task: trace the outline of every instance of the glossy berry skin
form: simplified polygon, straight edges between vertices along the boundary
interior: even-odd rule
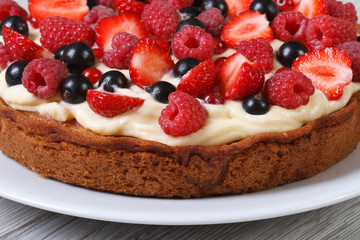
[[[246,112],[253,115],[262,115],[268,112],[270,108],[270,105],[266,98],[265,98],[260,94],[256,94],[258,95],[251,95],[249,96],[245,99],[244,100],[242,104],[243,107]]]
[[[176,28],[176,32],[180,31],[184,26],[189,26],[189,25],[193,26],[197,26],[203,29],[207,28],[205,26],[199,19],[195,18],[189,18],[181,21],[180,21]]]
[[[100,4],[96,1],[94,0],[87,0],[87,4],[89,8],[90,9],[91,9],[96,6]]]
[[[266,17],[270,22],[276,17],[280,10],[276,3],[272,0],[254,0],[251,4],[249,8],[249,10],[254,10],[266,15]]]
[[[8,85],[11,86],[22,84],[22,77],[24,69],[28,64],[28,62],[24,61],[19,61],[12,63],[7,69],[5,75],[5,79]]]
[[[146,91],[152,95],[154,99],[161,103],[167,104],[169,102],[168,98],[169,94],[175,91],[176,91],[176,87],[170,83],[165,81],[159,81],[145,88]]]
[[[103,86],[104,90],[108,92],[115,92],[114,86],[115,87],[124,88],[128,88],[130,85],[129,81],[125,76],[124,74],[118,71],[114,70],[113,71],[109,71],[103,74],[99,81],[99,86]]]
[[[181,9],[179,13],[180,13],[180,15],[183,19],[194,18],[200,14],[200,12],[197,8],[193,7],[186,7],[182,9]]]
[[[1,21],[0,28],[0,35],[2,35],[2,30],[3,26],[6,26],[10,28],[27,37],[29,36],[29,31],[27,23],[21,17],[14,15],[15,16],[10,16]]]
[[[357,37],[357,42],[360,42],[360,36]]]
[[[288,41],[283,44],[279,49],[277,53],[277,58],[279,61],[283,66],[291,68],[292,65],[295,59],[300,56],[303,55],[309,51],[307,47],[301,43],[297,41]]]
[[[71,73],[76,73],[80,74],[83,70],[92,66],[95,64],[95,55],[91,47],[90,47],[86,44],[82,42],[75,42],[66,47],[63,53],[62,59],[64,63],[65,63]]]
[[[201,10],[203,11],[213,7],[213,8],[217,8],[221,10],[223,16],[226,18],[228,14],[228,8],[227,4],[225,0],[204,0],[201,6]]]
[[[181,78],[184,75],[190,70],[200,64],[200,62],[199,60],[195,58],[188,57],[180,60],[176,63],[174,68],[173,71],[174,76],[177,77]]]
[[[59,48],[58,49],[56,52],[54,57],[56,57],[54,58],[60,61],[62,61],[62,56],[63,58],[64,51],[68,46],[69,45],[64,45]]]
[[[80,74],[73,74],[63,80],[60,90],[61,96],[64,101],[68,103],[75,104],[81,103],[85,101],[86,101],[86,96],[88,88],[89,89],[93,89],[93,85],[89,79],[84,76]]]
[[[102,75],[102,73],[99,69],[93,68],[89,68],[85,69],[82,73],[82,75],[83,75],[89,79],[92,83],[92,84],[96,84],[100,79]]]

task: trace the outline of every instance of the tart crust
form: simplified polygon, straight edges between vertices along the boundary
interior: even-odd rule
[[[74,120],[66,122],[59,122],[37,113],[14,110],[0,99],[0,148],[4,154],[44,177],[52,178],[64,182],[98,190],[139,196],[178,197],[185,198],[248,193],[267,189],[313,176],[332,166],[343,159],[355,149],[360,137],[360,91],[353,95],[347,106],[338,111],[315,120],[297,129],[285,132],[261,134],[228,144],[219,146],[170,146],[156,142],[129,137],[103,136],[85,129]]]

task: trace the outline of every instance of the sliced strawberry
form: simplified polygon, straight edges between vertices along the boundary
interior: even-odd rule
[[[137,85],[141,87],[148,86],[158,81],[160,81],[163,75],[174,67],[174,63],[168,51],[165,50],[156,43],[153,39],[149,38],[145,38],[140,40],[133,49],[133,51],[129,67],[130,76],[133,82]]]
[[[117,34],[121,32],[127,32],[136,36],[140,39],[146,37],[148,33],[145,26],[140,17],[130,14],[122,14],[117,16],[101,19],[103,20],[99,21],[95,29],[95,40],[98,46],[102,48],[106,51],[110,50],[113,37]]]
[[[216,78],[216,69],[214,64],[212,60],[206,60],[197,65],[196,67],[190,70],[181,78],[180,82],[177,87],[177,90],[187,93],[195,97],[201,98],[203,96],[211,90],[215,84]]]
[[[226,99],[243,99],[250,95],[259,93],[264,83],[264,75],[259,66],[257,62],[252,63],[245,57],[239,53],[235,53],[230,56],[220,65],[220,69],[218,73],[218,79],[221,92],[222,96]]]
[[[116,11],[120,14],[129,13],[139,16],[141,16],[143,10],[146,4],[140,1],[132,0],[114,0],[114,3]]]
[[[294,11],[298,11],[302,13],[305,17],[310,18],[314,17],[321,14],[328,14],[329,12],[326,0],[301,0],[300,2],[296,4],[293,10]]]
[[[334,100],[338,99],[342,96],[343,92],[343,87],[347,85],[351,82],[353,74],[351,67],[351,61],[347,54],[343,51],[337,48],[326,48],[317,52],[308,53],[297,58],[294,62],[292,68],[301,71],[305,75],[312,80],[314,87],[322,91],[329,100]]]
[[[228,7],[228,17],[231,18],[236,16],[240,13],[249,10],[249,8],[253,0],[225,0],[226,3]]]
[[[107,117],[113,117],[120,114],[142,105],[145,99],[123,95],[116,94],[108,92],[103,92],[95,90],[88,90],[86,98],[88,104],[91,109],[96,113],[102,116]]]
[[[227,22],[222,31],[221,36],[222,40],[224,41],[227,46],[231,47],[236,48],[240,42],[244,40],[248,40],[261,37],[269,41],[273,39],[273,33],[271,27],[269,26],[269,22],[266,18],[265,14],[261,14],[260,12],[250,10],[241,13]]]
[[[42,58],[46,57],[50,58],[54,55],[49,52],[49,51],[42,47],[23,35],[17,32],[10,28],[3,26],[2,33],[5,45],[7,48],[13,60],[15,61],[19,60],[30,61],[37,58]]]
[[[78,21],[82,21],[85,15],[89,12],[89,8],[86,0],[50,0],[52,1],[46,0],[30,0],[28,4],[28,8],[31,16],[39,22],[47,17],[52,16],[57,16],[69,18]]]

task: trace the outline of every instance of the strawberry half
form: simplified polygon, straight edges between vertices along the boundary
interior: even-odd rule
[[[231,18],[236,16],[240,13],[249,10],[249,8],[253,0],[225,0],[226,3],[228,7],[228,17]]]
[[[337,100],[342,96],[343,92],[343,87],[347,85],[351,82],[353,74],[351,67],[351,61],[347,54],[343,51],[337,48],[326,48],[317,52],[308,53],[297,58],[293,63],[292,68],[301,71],[305,75],[312,80],[314,87],[322,91],[329,100]]]
[[[86,99],[89,106],[94,112],[102,116],[107,117],[113,117],[120,114],[142,105],[145,99],[123,95],[116,94],[108,92],[103,92],[95,90],[88,90],[87,93]]]
[[[264,75],[260,67],[257,62],[250,62],[246,57],[239,53],[235,53],[230,56],[220,65],[220,69],[218,73],[218,80],[220,88],[221,93],[224,99],[243,99],[250,95],[259,93],[264,83]]]
[[[160,81],[163,75],[174,67],[174,63],[171,57],[169,52],[165,50],[156,43],[153,39],[149,38],[145,38],[140,40],[133,49],[129,69],[130,76],[134,84],[135,84],[141,87],[148,86],[158,81]]]
[[[21,60],[28,61],[28,62],[34,59],[39,58],[45,58],[43,57],[51,58],[53,55],[49,51],[42,47],[23,35],[17,32],[10,28],[3,26],[2,33],[5,45],[9,52],[9,53],[14,61]]]
[[[138,37],[140,40],[148,35],[148,33],[145,26],[140,17],[130,14],[122,14],[117,16],[101,19],[103,20],[99,21],[95,29],[95,40],[98,46],[102,48],[106,51],[111,50],[111,45],[113,37],[117,34],[121,32],[127,32]]]
[[[30,0],[28,4],[28,8],[31,16],[39,22],[44,19],[51,16],[57,16],[64,17],[72,19],[76,21],[82,21],[85,15],[89,12],[89,8],[86,0],[50,0],[52,1],[46,0]]]
[[[302,0],[297,3],[292,11],[298,11],[302,13],[305,17],[310,18],[314,17],[321,14],[328,14],[329,12],[326,0]]]
[[[221,37],[225,44],[230,47],[236,48],[241,41],[253,39],[261,37],[269,41],[273,39],[273,33],[271,27],[269,26],[269,22],[266,18],[265,14],[261,14],[260,12],[250,10],[241,13],[227,22],[222,30]]]

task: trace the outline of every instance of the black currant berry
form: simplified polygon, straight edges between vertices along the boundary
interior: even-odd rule
[[[7,17],[1,21],[0,28],[0,35],[2,35],[2,30],[3,26],[6,26],[27,37],[29,36],[29,31],[27,23],[21,17],[15,15]]]
[[[213,8],[217,8],[221,10],[223,16],[226,18],[228,14],[228,7],[225,0],[205,0],[202,2],[201,9],[203,11],[213,7]]]
[[[193,18],[197,17],[200,13],[200,12],[197,8],[193,7],[186,7],[180,10],[180,14],[183,20],[184,19]]]
[[[357,37],[357,42],[360,42],[360,36]]]
[[[100,4],[95,0],[87,0],[87,5],[89,8],[90,9],[91,9],[96,6]]]
[[[62,60],[64,52],[64,51],[68,46],[69,45],[64,45],[59,48],[58,49],[55,54],[55,59],[59,60],[60,61],[64,61]]]
[[[266,98],[265,98],[260,94],[256,94],[258,95],[251,95],[246,98],[243,102],[242,105],[245,111],[250,114],[255,115],[262,115],[268,112],[270,108],[270,106]]]
[[[84,76],[80,74],[73,74],[63,80],[60,90],[61,96],[64,101],[68,103],[75,104],[81,103],[85,101],[86,99],[87,90],[89,89],[93,89],[93,86],[90,80]]]
[[[128,88],[130,85],[129,81],[125,76],[124,74],[119,71],[114,70],[106,72],[102,75],[99,81],[99,86],[103,86],[104,90],[110,92],[115,92],[114,86],[115,87],[124,88]]]
[[[199,19],[195,18],[190,18],[180,21],[178,25],[177,24],[176,32],[180,31],[183,27],[191,25],[192,26],[197,26],[202,28],[203,29],[207,28],[205,26]]]
[[[95,63],[95,55],[91,47],[86,44],[87,43],[80,42],[76,42],[69,45],[64,50],[62,58],[63,61],[66,65],[71,73],[76,73],[80,74],[81,72],[87,68],[92,67]]]
[[[152,95],[154,99],[161,103],[167,104],[169,100],[168,99],[169,94],[175,91],[176,91],[176,87],[170,83],[165,81],[159,81],[145,88],[146,91]]]
[[[254,0],[251,4],[249,8],[249,10],[254,10],[259,12],[263,14],[266,14],[266,18],[271,22],[277,15],[280,11],[280,10],[276,3],[272,0]]]
[[[11,86],[22,84],[22,78],[23,72],[28,63],[29,62],[23,61],[15,61],[17,62],[13,62],[7,69],[5,73],[5,79],[8,85]]]
[[[298,57],[310,51],[308,49],[305,45],[297,41],[288,41],[281,45],[276,55],[278,60],[283,66],[287,67],[291,67],[293,63],[294,60]]]
[[[184,75],[190,70],[200,64],[200,62],[198,59],[189,57],[188,58],[184,58],[178,61],[175,65],[173,71],[173,75],[180,78]]]

